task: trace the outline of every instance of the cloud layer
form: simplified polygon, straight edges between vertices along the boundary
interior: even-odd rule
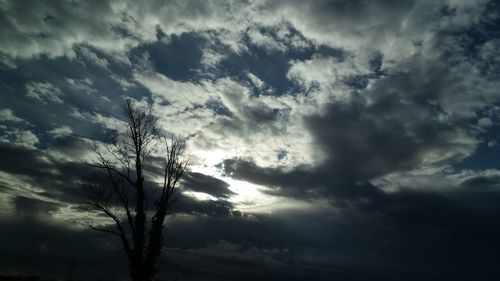
[[[89,222],[107,222],[86,208],[82,186],[102,181],[103,175],[81,163],[95,159],[88,145],[125,126],[121,105],[125,96],[151,106],[159,118],[162,133],[186,137],[192,160],[178,200],[167,223],[167,248],[160,264],[162,273],[186,280],[402,280],[496,280],[500,229],[498,218],[499,165],[500,51],[498,3],[486,0],[352,1],[148,1],[140,4],[117,1],[0,1],[0,218],[5,226],[0,233],[0,251],[13,256],[0,258],[0,270],[11,273],[40,274],[65,278],[61,269],[79,254],[75,274],[81,279],[126,276],[116,243],[109,237],[88,230]],[[148,180],[148,189],[154,191],[159,159],[152,157]],[[109,277],[96,274],[108,271]]]

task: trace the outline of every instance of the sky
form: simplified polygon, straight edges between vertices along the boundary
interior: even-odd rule
[[[161,278],[181,280],[500,280],[500,233],[500,4],[486,0],[439,0],[197,1],[0,1],[0,254],[0,272],[6,274],[35,274],[47,277],[68,278],[79,280],[126,279],[126,261],[117,241],[105,234],[90,230],[90,222],[110,223],[88,208],[81,186],[99,179],[94,168],[82,164],[96,160],[88,144],[105,140],[107,134],[127,128],[122,106],[125,97],[151,107],[159,119],[160,134],[185,138],[191,157],[189,170],[183,178],[180,196],[167,220],[164,251],[158,265]],[[154,189],[160,176],[150,171],[148,186]]]

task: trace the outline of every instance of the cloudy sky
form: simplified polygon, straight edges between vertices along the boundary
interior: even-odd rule
[[[161,276],[190,280],[499,280],[500,252],[500,5],[489,0],[259,1],[0,1],[0,254],[0,272],[67,278],[73,262],[73,279],[126,278],[126,262],[115,240],[89,229],[88,224],[101,217],[87,210],[81,184],[96,178],[95,170],[81,163],[95,159],[88,143],[102,141],[108,132],[123,129],[122,103],[126,96],[151,107],[158,116],[162,134],[186,137],[192,161],[182,187],[183,192],[167,222],[165,253],[159,264]]]

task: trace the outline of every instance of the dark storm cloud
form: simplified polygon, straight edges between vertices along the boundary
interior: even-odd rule
[[[466,191],[448,195],[431,192],[421,192],[408,190],[391,194],[380,193],[376,201],[372,198],[362,203],[363,207],[341,209],[333,212],[329,209],[316,211],[276,213],[271,216],[259,215],[252,219],[243,219],[236,217],[230,219],[210,218],[201,218],[188,222],[172,222],[170,232],[170,243],[193,249],[203,248],[204,242],[223,240],[245,246],[245,242],[262,247],[274,247],[285,254],[274,257],[281,263],[276,270],[285,265],[290,264],[305,265],[304,256],[310,256],[309,262],[343,274],[339,280],[399,280],[400,276],[410,275],[417,280],[424,278],[431,280],[454,278],[458,280],[467,280],[473,276],[487,278],[499,276],[499,272],[494,270],[494,262],[497,256],[496,251],[500,246],[496,238],[500,231],[500,225],[495,217],[499,208],[491,204],[497,200],[496,196],[483,200],[488,207],[472,204]],[[203,233],[196,233],[195,227],[206,229]],[[477,258],[481,259],[485,263],[473,263]],[[214,250],[211,256],[223,252]],[[188,258],[195,258],[194,250]],[[186,232],[192,234],[188,237],[184,236]],[[270,232],[274,235],[262,235]]]
[[[235,193],[229,189],[229,184],[219,179],[200,173],[195,172],[186,174],[186,176],[183,180],[183,187],[194,191],[203,192],[211,195],[218,198],[227,198]]]
[[[205,248],[196,249],[180,250],[174,249],[167,254],[168,259],[169,258],[176,262],[166,266],[173,276],[179,275],[189,279],[220,280],[301,280],[308,278],[314,278],[314,280],[345,280],[343,273],[333,269],[311,266],[300,266],[288,263],[281,256],[286,256],[288,253],[275,249],[265,249],[242,245],[243,244],[229,243],[222,240],[217,244],[212,244]],[[196,267],[196,271],[191,269]]]
[[[260,233],[251,230],[261,226],[256,219],[249,220],[242,217],[234,217],[230,219],[222,219],[206,217],[181,218],[167,224],[168,246],[165,257],[159,263],[160,268],[165,269],[172,275],[176,275],[185,278],[195,275],[208,275],[208,278],[247,278],[250,268],[258,269],[263,280],[293,280],[307,276],[317,276],[321,281],[332,274],[338,274],[335,270],[295,265],[287,260],[289,250],[281,248],[274,248],[272,239],[268,241],[269,247],[255,246],[254,242],[244,243],[225,242],[224,238],[235,241],[242,239],[254,240],[253,236],[264,238]],[[125,260],[121,258],[117,241],[111,240],[109,236],[87,230],[70,229],[65,225],[45,220],[39,220],[35,218],[25,217],[13,221],[2,219],[2,223],[5,227],[0,231],[3,239],[0,243],[1,252],[12,254],[3,257],[0,268],[7,270],[18,270],[22,272],[23,267],[29,267],[32,273],[65,278],[73,260],[75,263],[75,275],[81,278],[93,278],[96,267],[107,272],[101,277],[123,276],[127,273],[123,269]],[[273,227],[273,223],[267,222],[263,226],[278,232],[281,227]],[[13,239],[24,242],[13,250]],[[179,228],[186,230],[179,233]],[[203,260],[202,264],[193,266]],[[183,249],[178,246],[188,247]]]
[[[447,81],[446,72],[440,68],[434,69],[418,70],[377,81],[370,91],[362,94],[353,94],[352,100],[345,103],[333,103],[327,106],[324,114],[307,118],[306,121],[311,131],[318,141],[318,145],[329,155],[329,163],[332,167],[333,172],[354,179],[367,179],[394,171],[406,169],[419,164],[423,153],[431,149],[448,147],[452,152],[455,147],[460,147],[461,143],[455,144],[456,138],[463,137],[459,133],[462,120],[451,120],[451,122],[439,122],[438,115],[443,113],[439,107],[432,104],[454,80]],[[436,81],[423,82],[419,75],[425,71],[434,72],[441,77]],[[463,155],[458,154],[453,156],[458,158]],[[366,100],[363,96],[370,96]]]
[[[2,157],[0,159],[0,169],[6,172],[13,174],[18,174],[37,176],[42,176],[48,174],[50,169],[47,164],[43,162],[41,158],[41,154],[37,151],[22,147],[18,147],[2,142],[0,144],[0,149]]]
[[[60,206],[57,204],[52,203],[38,200],[32,198],[21,196],[17,196],[12,200],[15,210],[20,214],[29,216],[33,217],[39,215],[47,215],[48,212],[57,210]]]
[[[176,197],[174,203],[171,208],[172,213],[188,214],[195,215],[213,216],[218,217],[225,217],[233,215],[234,205],[230,202],[226,200],[221,199],[215,200],[200,200],[187,196],[181,194]]]
[[[15,208],[21,211],[26,207],[28,213],[31,202],[33,208],[47,206],[52,206],[55,210],[66,204],[71,204],[75,207],[86,204],[85,194],[82,190],[82,182],[89,181],[95,181],[105,177],[99,175],[98,171],[80,162],[61,161],[56,159],[48,153],[36,150],[0,143],[0,150],[5,155],[0,162],[0,171],[19,176],[18,180],[10,178],[2,183],[4,193],[16,198],[13,203]],[[66,151],[69,155],[80,152],[82,147],[78,147],[74,150]],[[23,194],[25,195],[17,198],[16,194]],[[34,198],[44,197],[44,200]],[[49,203],[54,200],[59,203]]]
[[[396,226],[398,239],[403,238],[401,246],[408,250],[403,258],[415,267],[429,268],[429,264],[435,264],[444,258],[447,262],[442,264],[442,269],[430,276],[435,279],[452,277],[461,280],[466,280],[475,276],[488,279],[498,276],[499,272],[493,269],[492,264],[497,258],[496,250],[500,246],[496,238],[500,230],[500,225],[496,219],[499,209],[493,202],[498,200],[498,191],[490,192],[480,199],[468,190],[456,191],[452,194],[441,194],[429,192],[421,192],[408,190],[385,195],[383,199],[376,202],[375,208],[386,215],[390,220],[391,225]],[[456,268],[462,264],[469,264],[475,258],[481,259],[483,263],[472,264],[468,267],[461,269]],[[398,256],[394,251],[398,246],[392,249],[388,245],[390,254]],[[421,260],[425,260],[429,263],[418,265]]]
[[[367,212],[347,211],[333,215],[330,209],[306,212],[289,212],[265,215],[234,217],[170,217],[167,226],[167,252],[159,265],[169,273],[184,278],[202,276],[216,280],[245,280],[249,276],[259,276],[264,280],[301,280],[311,275],[320,280],[348,280],[397,280],[402,275],[412,274],[415,279],[439,280],[453,277],[457,280],[467,280],[473,276],[484,278],[499,276],[490,269],[499,246],[496,238],[500,230],[495,218],[495,208],[469,208],[459,201],[448,199],[439,194],[410,192],[387,197],[385,202]],[[73,258],[72,253],[83,251],[76,259],[76,270],[79,276],[87,276],[88,270],[100,264],[107,267],[110,274],[125,274],[120,268],[124,263],[112,256],[120,254],[115,249],[116,243],[94,232],[69,230],[61,225],[20,220],[15,223],[4,223],[2,238],[14,234],[25,242],[8,261],[1,263],[8,268],[17,268],[14,264],[28,252],[32,258],[23,262],[38,273],[60,275],[65,273],[49,271],[57,263],[65,264],[69,267]],[[0,243],[7,252],[11,243]],[[485,261],[480,265],[470,263],[478,259]],[[391,215],[386,217],[380,215],[375,209]],[[34,230],[39,234],[26,236],[21,233],[33,233]],[[252,268],[256,275],[250,273],[247,268]],[[414,225],[411,221],[420,222]],[[94,254],[88,253],[91,248]]]
[[[89,152],[89,143],[78,137],[70,135],[62,135],[64,136],[59,136],[50,140],[50,145],[48,146],[52,150],[57,152],[71,157],[71,156],[75,157],[83,154]]]
[[[121,269],[126,260],[121,256],[116,242],[110,241],[108,236],[89,230],[76,230],[47,220],[43,220],[27,217],[18,217],[16,220],[1,218],[2,226],[0,233],[0,249],[2,253],[0,260],[0,271],[24,274],[28,271],[32,274],[36,274],[48,277],[67,278],[74,261],[74,275],[85,279],[94,278],[93,270],[101,270],[104,278],[114,278],[127,274]]]

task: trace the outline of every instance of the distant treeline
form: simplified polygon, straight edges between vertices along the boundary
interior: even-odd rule
[[[57,279],[43,278],[39,276],[35,275],[10,275],[0,274],[0,281],[73,281],[69,279]],[[106,279],[98,279],[94,280],[91,281],[112,281],[114,280]]]
[[[39,276],[33,275],[8,275],[0,274],[0,281],[59,281],[61,280],[51,279],[46,279]]]

